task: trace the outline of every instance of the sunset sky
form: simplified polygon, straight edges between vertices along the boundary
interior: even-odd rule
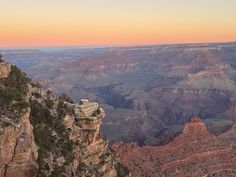
[[[130,45],[151,44],[172,43],[201,42],[236,41],[236,0],[0,0],[1,9],[0,16],[0,47],[19,47],[42,46],[67,46],[108,45]]]

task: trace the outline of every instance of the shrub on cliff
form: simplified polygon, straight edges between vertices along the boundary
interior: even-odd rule
[[[25,101],[25,97],[27,93],[28,89],[28,84],[30,80],[26,77],[26,75],[19,70],[16,66],[11,66],[11,71],[6,79],[1,80],[0,91],[0,106],[8,106],[12,105],[14,109],[20,112],[25,109],[29,107],[29,104]]]
[[[4,62],[2,54],[0,54],[0,62]]]
[[[7,106],[11,104],[12,102],[17,96],[16,97],[16,92],[10,89],[0,89],[0,106]]]
[[[15,89],[15,90],[18,94],[18,95],[22,96],[26,94],[28,90],[28,84],[30,80],[30,79],[26,77],[26,74],[21,72],[16,66],[12,65],[11,67],[11,71],[7,79],[6,80],[6,87],[8,88]]]
[[[117,163],[115,167],[116,168],[117,176],[120,177],[125,177],[129,176],[130,172],[127,167],[122,166],[120,163]]]
[[[46,102],[45,103],[46,105],[49,109],[53,108],[54,104],[54,101],[49,99],[48,99],[44,101]]]
[[[25,101],[21,101],[17,102],[13,104],[13,109],[14,107],[17,111],[21,112],[23,110],[27,109],[29,107],[29,103]]]
[[[63,107],[58,107],[56,115],[52,115],[49,108],[53,104],[55,104],[52,99],[50,102],[50,106],[48,107],[47,101],[42,99],[41,101],[45,102],[45,104],[40,103],[36,100],[31,100],[30,103],[31,110],[30,121],[34,128],[33,130],[36,144],[37,144],[39,148],[38,153],[38,158],[37,162],[39,165],[39,169],[38,176],[40,177],[51,176],[55,176],[59,175],[59,173],[62,177],[65,169],[58,166],[54,166],[54,171],[50,172],[47,162],[45,162],[45,158],[47,158],[49,153],[51,153],[55,156],[63,156],[65,160],[64,165],[70,164],[74,159],[72,151],[74,148],[75,143],[69,139],[68,131],[63,123],[63,121],[60,117],[60,111],[63,111]],[[47,175],[50,174],[52,175]]]
[[[74,101],[68,96],[64,93],[58,98],[62,101],[69,102],[70,103],[74,103]]]

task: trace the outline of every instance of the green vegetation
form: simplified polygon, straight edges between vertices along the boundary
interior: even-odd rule
[[[35,93],[31,94],[36,97],[34,98],[40,99],[38,98],[42,98],[42,97],[40,93]]]
[[[82,172],[80,171],[84,171],[86,168],[86,164],[82,161],[79,162],[79,167],[77,169],[76,173],[79,174]]]
[[[31,85],[32,87],[41,88],[40,84],[37,82],[36,83],[32,82]]]
[[[62,101],[65,101],[70,103],[74,103],[74,101],[68,96],[64,93],[58,98]]]
[[[101,112],[100,108],[99,110],[98,108],[97,111],[96,111],[91,115],[94,116],[98,116]]]
[[[65,101],[59,100],[58,106],[57,109],[58,116],[61,118],[63,118],[67,115],[65,114],[73,114],[73,109],[68,106],[68,105],[63,102]]]
[[[12,105],[13,107],[14,109],[15,107],[15,111],[16,109],[19,113],[20,112],[25,109],[29,108],[29,106],[30,106],[28,102],[24,101],[19,101],[17,102]]]
[[[0,54],[0,62],[4,62],[2,54]]]
[[[0,79],[0,111],[5,109],[9,112],[13,112],[17,111],[17,115],[21,113],[24,110],[30,107],[31,109],[30,117],[30,121],[33,126],[33,130],[35,141],[38,147],[38,157],[37,161],[39,168],[38,177],[48,177],[46,176],[55,177],[64,176],[65,170],[64,166],[70,164],[74,159],[73,150],[76,143],[69,139],[69,132],[63,123],[63,119],[67,113],[71,112],[72,114],[73,110],[63,101],[72,102],[70,98],[64,94],[59,100],[59,104],[55,105],[55,101],[50,98],[51,91],[47,92],[48,97],[45,100],[40,93],[34,93],[34,97],[39,101],[31,99],[29,103],[27,100],[28,86],[31,80],[27,78],[25,73],[23,73],[15,66],[11,66],[11,71],[6,79]],[[54,170],[50,169],[49,164],[46,163],[45,159],[49,158],[51,152],[55,158],[63,156],[65,160],[63,166],[55,165],[53,167]],[[50,109],[52,109],[54,106],[57,106],[57,114],[52,116]],[[41,87],[37,84],[32,84],[31,82],[32,87]],[[0,62],[2,61],[2,57],[0,54]],[[14,118],[17,116],[13,116]]]
[[[54,101],[49,99],[45,100],[45,102],[46,106],[50,109],[52,109],[54,105]]]
[[[49,96],[53,93],[52,92],[51,90],[47,90],[47,96]]]
[[[61,167],[56,167],[52,173],[51,173],[50,177],[66,177],[66,175],[62,174],[65,172],[65,168],[63,166]]]
[[[6,80],[6,87],[9,88],[13,89],[18,92],[18,95],[21,96],[25,96],[28,90],[28,86],[27,86],[30,80],[30,79],[26,77],[26,74],[21,72],[17,67],[12,65],[11,67],[11,71],[7,79]]]
[[[16,99],[17,95],[16,92],[12,91],[14,90],[9,89],[5,90],[7,89],[0,89],[0,106],[9,105],[11,104],[15,97]]]
[[[40,103],[35,100],[30,101],[31,112],[30,121],[34,128],[33,128],[36,143],[39,147],[37,163],[39,164],[39,171],[38,176],[43,177],[48,176],[50,170],[47,163],[43,159],[48,158],[49,152],[58,157],[62,156],[66,159],[64,165],[70,164],[74,159],[72,151],[74,148],[75,143],[69,139],[69,134],[63,123],[63,117],[65,113],[67,107],[61,102],[58,106],[57,113],[58,116],[53,116],[50,112],[49,108],[54,104],[52,100],[44,100],[46,106]],[[55,170],[51,173],[50,177],[59,176],[63,174],[65,169],[59,166],[55,166]]]
[[[26,95],[28,90],[28,84],[30,80],[26,77],[26,75],[19,70],[16,66],[11,66],[11,71],[6,79],[1,80],[0,95],[0,106],[8,106],[12,105],[15,109],[21,112],[23,110],[28,107],[29,107],[29,105],[25,100]]]
[[[124,177],[128,176],[130,172],[127,167],[122,166],[120,163],[117,163],[115,167],[117,174],[118,177]]]

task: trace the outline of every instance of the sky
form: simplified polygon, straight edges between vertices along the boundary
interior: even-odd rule
[[[19,47],[42,46],[75,46],[126,45],[158,44],[177,43],[219,42],[224,41],[236,41],[236,0],[0,0],[0,47]]]

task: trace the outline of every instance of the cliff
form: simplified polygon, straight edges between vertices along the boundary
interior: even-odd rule
[[[68,97],[64,95],[59,98],[53,96],[50,91],[45,91],[37,84],[33,83],[16,67],[1,61],[0,64],[0,149],[0,177],[30,177],[55,177],[62,176],[69,177],[73,176],[77,177],[94,176],[114,177],[118,176],[123,167],[118,163],[118,159],[115,153],[108,147],[108,143],[103,138],[100,131],[100,124],[105,115],[104,110],[96,103],[82,99],[79,103],[75,103]]]
[[[1,121],[0,145],[1,146],[0,153],[0,176],[5,177],[15,177],[17,173],[17,177],[32,177],[36,176],[38,168],[36,161],[38,154],[36,145],[34,141],[34,138],[32,130],[32,126],[29,121],[29,111],[23,115],[19,117],[19,121],[16,123],[9,118],[12,115],[1,115],[0,121]],[[1,109],[1,114],[3,111]]]
[[[30,110],[28,102],[27,104],[28,96],[27,94],[28,90],[27,83],[28,85],[28,80],[16,67],[1,61],[0,64],[0,130],[0,177],[15,177],[17,173],[17,177],[32,177],[36,176],[38,169],[38,165],[36,161],[38,154],[37,148],[34,140],[33,129],[30,123],[29,119],[30,115]]]

